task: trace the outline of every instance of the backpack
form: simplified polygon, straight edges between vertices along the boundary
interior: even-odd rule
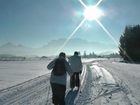
[[[65,74],[66,72],[65,66],[65,62],[64,59],[56,59],[55,64],[53,68],[53,74],[57,76],[61,76]]]

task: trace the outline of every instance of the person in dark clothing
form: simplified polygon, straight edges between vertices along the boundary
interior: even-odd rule
[[[49,70],[52,70],[51,74],[50,81],[52,92],[52,101],[54,105],[65,105],[65,95],[66,87],[67,73],[71,76],[73,75],[73,73],[69,64],[66,60],[66,56],[65,53],[61,52],[59,55],[59,57],[50,62],[47,67]],[[64,61],[64,65],[63,66],[65,67],[65,71],[67,71],[62,75],[56,75],[54,69],[54,68],[57,69],[56,67],[56,60],[57,62],[58,60],[62,61],[60,60]],[[62,67],[59,65],[57,65],[58,67]]]
[[[55,105],[65,105],[65,101],[63,100],[65,100],[65,96],[66,86],[60,84],[52,83],[51,82],[52,94],[53,92],[52,101],[54,104]]]
[[[69,62],[73,72],[74,72],[70,79],[70,89],[71,87],[72,91],[75,86],[78,87],[78,91],[80,86],[80,81],[79,76],[82,72],[82,64],[81,57],[80,57],[78,52],[76,51],[75,50],[73,57],[72,55],[69,59]]]

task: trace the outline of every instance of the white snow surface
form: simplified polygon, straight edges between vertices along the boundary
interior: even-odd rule
[[[126,86],[124,87],[127,87],[129,93],[131,93],[131,96],[128,96],[134,98],[138,101],[135,103],[139,103],[137,104],[140,105],[140,64],[136,64],[122,63],[110,61],[104,61],[103,63],[101,60],[99,65],[103,67],[109,71],[113,76],[116,80],[118,82],[124,83],[122,84]]]
[[[138,64],[132,64],[120,63],[113,60],[104,59],[85,59],[87,60],[82,60],[83,62],[83,71],[80,77],[81,79],[81,86],[79,91],[75,90],[71,91],[69,87],[69,77],[67,80],[67,87],[65,101],[66,101],[66,105],[140,105],[140,71],[140,65]],[[45,68],[49,61],[18,61],[10,62],[12,61],[8,62],[0,62],[0,79],[0,83],[1,88],[0,93],[0,105],[52,105],[52,103],[51,99],[52,95],[49,81],[50,77],[50,71],[49,71]]]
[[[48,72],[50,72],[46,70],[46,66],[48,63],[48,61],[0,61],[0,90],[14,85],[21,83],[34,78],[45,74]]]

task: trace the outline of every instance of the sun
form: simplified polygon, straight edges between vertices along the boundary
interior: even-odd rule
[[[93,20],[97,19],[102,16],[103,16],[103,11],[97,7],[95,6],[90,6],[86,8],[84,12],[84,15],[87,20]]]

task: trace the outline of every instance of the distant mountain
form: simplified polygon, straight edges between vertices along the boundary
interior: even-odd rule
[[[38,56],[49,55],[58,55],[59,52],[57,52],[60,47],[62,46],[66,39],[59,39],[57,40],[52,40],[45,45],[41,46],[43,47],[38,48],[34,48],[26,47],[22,45],[21,44],[17,45],[14,44],[9,42],[0,46],[0,54],[7,54],[21,56],[30,56],[35,55],[33,56],[38,55]],[[87,53],[94,52],[98,54],[110,52],[110,53],[114,53],[113,52],[118,50],[118,49],[115,45],[111,44],[107,44],[99,42],[89,42],[86,40],[84,40],[79,38],[76,38],[72,39],[66,44],[62,50],[63,51],[67,53],[65,54],[73,54],[74,51],[80,51],[82,55],[85,50]]]
[[[4,43],[1,47],[0,45],[0,48],[13,48],[17,46],[13,44],[14,43],[9,42],[5,44]]]
[[[32,55],[35,50],[31,48],[23,46],[24,45],[16,45],[12,43],[9,42],[0,46],[0,54],[3,55],[1,54],[10,55],[23,56],[28,55]]]
[[[69,54],[73,54],[74,51],[79,51],[83,54],[84,51],[89,52],[94,52],[99,54],[99,53],[107,51],[111,53],[118,49],[117,46],[116,46],[113,44],[107,44],[99,42],[89,42],[86,40],[84,40],[79,38],[75,38],[73,39],[72,39],[64,46],[63,51],[64,51]],[[57,39],[59,40],[54,40],[50,41],[47,45],[43,46],[43,49],[47,49],[48,53],[52,53],[57,52],[58,49],[62,46],[66,39]]]
[[[0,46],[0,48],[25,48],[25,46],[21,45],[22,44],[17,45],[10,42],[6,43]]]

